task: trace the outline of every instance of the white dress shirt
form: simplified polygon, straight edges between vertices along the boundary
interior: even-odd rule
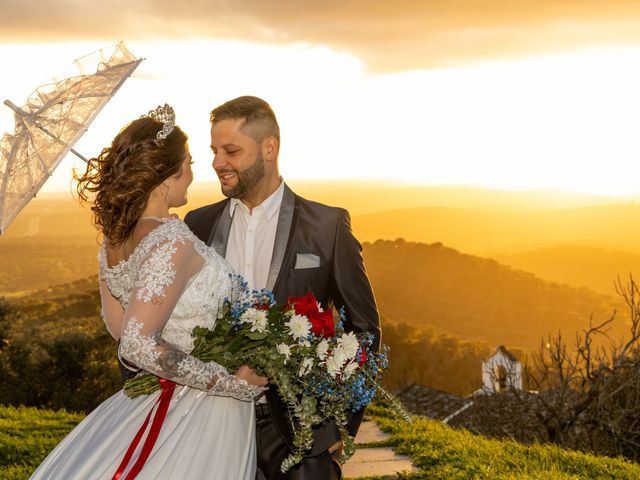
[[[280,187],[262,203],[251,211],[244,203],[237,199],[231,199],[230,212],[232,219],[232,223],[226,251],[226,259],[237,273],[243,276],[250,288],[259,290],[266,287],[273,252],[279,214],[284,192],[284,183],[281,179]]]

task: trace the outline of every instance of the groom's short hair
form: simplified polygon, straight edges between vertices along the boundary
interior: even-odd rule
[[[274,113],[270,106],[266,101],[254,96],[244,96],[228,101],[212,110],[210,114],[210,120],[213,125],[224,120],[242,120],[241,129],[244,133],[259,143],[266,137],[273,136],[280,142],[280,133],[279,126]]]

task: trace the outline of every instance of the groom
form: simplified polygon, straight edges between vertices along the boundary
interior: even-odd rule
[[[213,167],[219,178],[222,191],[228,199],[189,212],[185,218],[187,224],[197,236],[227,259],[236,272],[242,275],[253,289],[267,288],[273,291],[277,303],[286,303],[289,296],[302,296],[311,291],[324,306],[331,300],[338,307],[344,306],[346,315],[345,330],[358,332],[369,331],[375,335],[375,348],[380,344],[380,322],[372,289],[364,268],[360,245],[351,232],[349,213],[345,210],[309,201],[298,196],[283,182],[278,169],[280,135],[277,120],[269,104],[257,97],[245,96],[227,102],[211,111],[211,148],[214,154]],[[313,448],[300,464],[285,474],[280,474],[280,465],[292,447],[292,435],[285,408],[273,386],[256,406],[258,463],[257,480],[328,480],[341,478],[341,470],[336,460],[341,452],[340,436],[334,423],[328,423],[315,430]],[[349,417],[348,431],[355,436],[365,411],[361,411]]]

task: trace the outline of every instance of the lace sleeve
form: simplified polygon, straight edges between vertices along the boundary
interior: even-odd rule
[[[205,363],[182,351],[178,347],[162,338],[161,333],[190,278],[202,268],[205,260],[195,251],[192,241],[180,238],[162,240],[150,246],[139,264],[128,306],[125,313],[119,351],[122,358],[142,369],[181,384],[204,390],[213,395],[230,396],[240,400],[251,401],[265,389],[250,385],[245,381],[228,373],[225,368],[214,362]]]
[[[124,313],[121,305],[118,301],[111,293],[104,278],[99,274],[99,288],[101,300],[101,314],[106,327],[110,334],[115,340],[119,339],[122,326]]]

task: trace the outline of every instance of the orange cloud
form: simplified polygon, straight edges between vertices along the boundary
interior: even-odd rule
[[[166,0],[129,2],[122,0],[103,0],[99,2],[84,2],[79,0],[23,1],[0,0],[0,41],[9,42],[15,41],[89,39],[119,40],[202,37],[276,43],[309,42],[347,51],[359,57],[374,71],[396,71],[463,64],[475,60],[513,58],[534,53],[543,53],[599,46],[640,44],[640,4],[634,0],[545,0],[525,1],[503,0],[402,0],[300,1],[277,0],[266,2],[259,0],[175,2]]]

